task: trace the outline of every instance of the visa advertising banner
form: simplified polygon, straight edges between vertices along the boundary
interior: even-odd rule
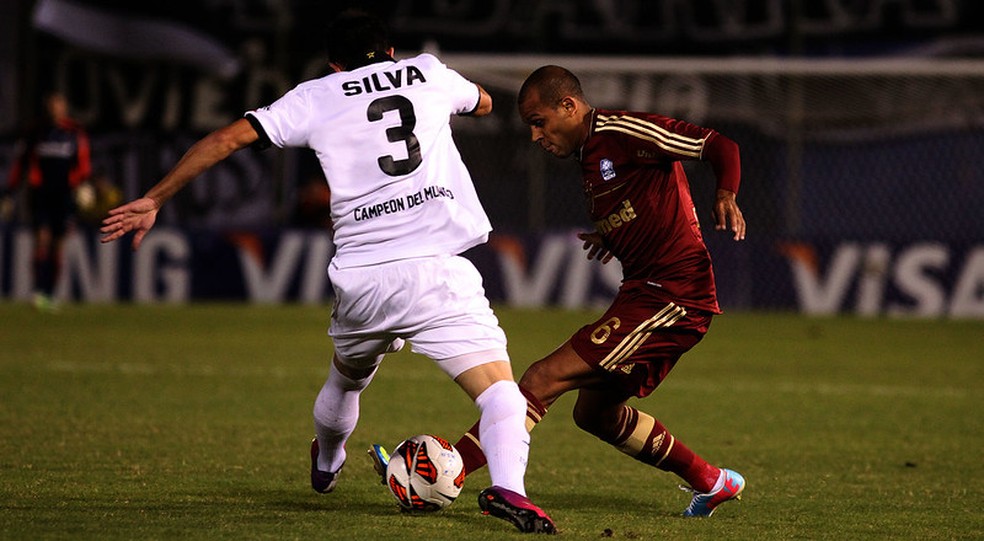
[[[808,242],[753,239],[739,244],[710,232],[708,242],[714,261],[721,305],[725,311],[759,310],[790,311],[811,315],[851,314],[868,317],[984,318],[984,244],[948,244],[934,241],[897,244],[873,241]],[[76,231],[67,240],[63,270],[56,294],[63,300],[77,302],[183,303],[201,301],[326,304],[334,297],[325,270],[334,248],[327,231],[292,229],[251,232],[161,228],[148,235],[139,251],[133,252],[127,242],[101,245],[95,231]],[[486,292],[493,302],[518,307],[600,308],[608,304],[621,282],[621,270],[616,262],[605,265],[587,259],[573,230],[539,235],[493,234],[489,242],[466,253],[484,275]],[[31,266],[34,242],[27,228],[0,229],[0,299],[29,300],[33,290]]]

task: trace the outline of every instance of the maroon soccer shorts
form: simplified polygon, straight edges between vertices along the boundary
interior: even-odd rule
[[[648,396],[663,380],[681,356],[697,344],[708,330],[713,313],[685,308],[658,296],[659,290],[643,281],[623,284],[609,309],[598,320],[579,329],[570,339],[573,349],[590,366],[611,374],[613,384],[638,397]]]

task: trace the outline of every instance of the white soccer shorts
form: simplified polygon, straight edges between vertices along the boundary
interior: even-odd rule
[[[329,333],[334,342],[335,350],[345,364],[358,368],[365,368],[377,364],[380,354],[398,349],[402,338],[411,343],[411,351],[430,357],[452,378],[473,367],[495,361],[508,361],[506,337],[486,298],[480,274],[471,262],[459,255],[400,260],[372,266],[344,268],[329,265],[329,275],[336,297]]]

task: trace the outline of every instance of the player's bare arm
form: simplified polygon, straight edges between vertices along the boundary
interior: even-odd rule
[[[235,152],[257,141],[259,136],[247,120],[240,119],[227,126],[216,130],[194,144],[165,177],[140,198],[109,211],[108,216],[103,220],[101,230],[103,243],[115,241],[131,231],[135,231],[132,247],[138,249],[145,235],[155,225],[157,213],[161,206],[189,182]]]

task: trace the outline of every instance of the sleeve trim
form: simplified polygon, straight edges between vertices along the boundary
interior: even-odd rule
[[[244,115],[244,117],[258,134],[258,140],[252,145],[256,148],[263,150],[269,148],[272,144],[271,140],[259,120],[252,113],[248,113]]]
[[[474,114],[478,109],[481,103],[482,97],[482,93],[479,89],[478,85],[474,85],[478,95],[476,101],[474,105],[470,110],[460,113],[459,112],[459,116],[470,116]]]

